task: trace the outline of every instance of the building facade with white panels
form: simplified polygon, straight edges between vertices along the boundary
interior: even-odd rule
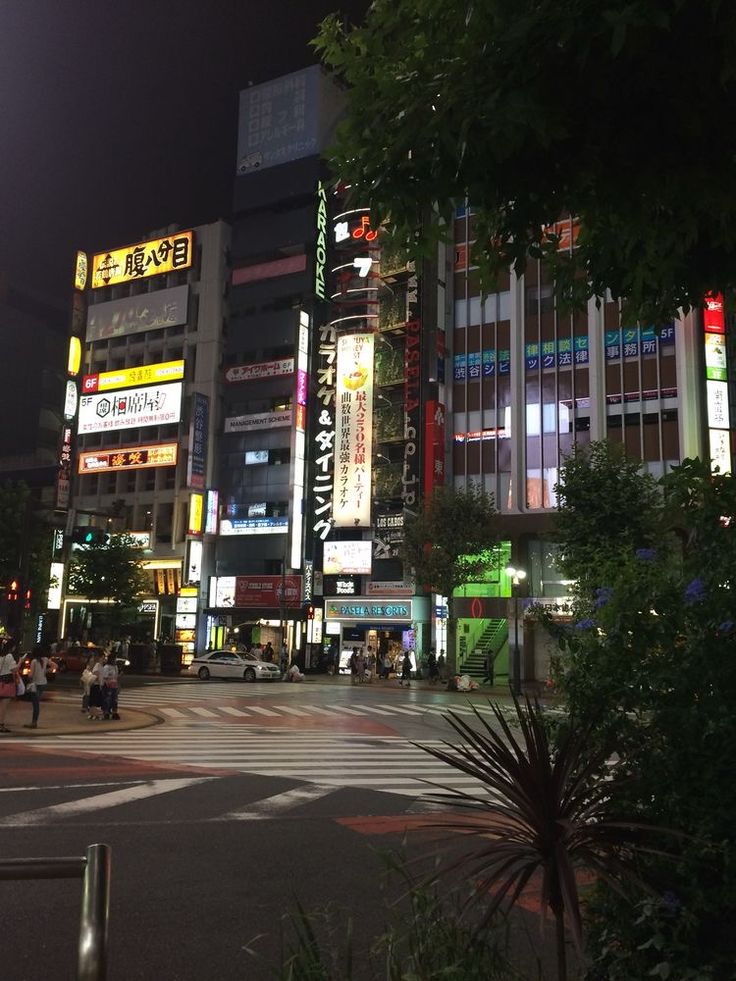
[[[82,382],[76,453],[77,464],[73,494],[74,522],[149,534],[149,545],[145,562],[151,573],[151,596],[140,615],[142,629],[181,642],[189,650],[195,642],[193,634],[176,627],[177,596],[183,585],[200,587],[208,561],[214,562],[214,537],[190,532],[190,501],[192,493],[202,493],[205,506],[207,489],[213,487],[223,339],[227,327],[230,227],[219,221],[194,228],[190,267],[89,290],[83,375],[93,381]],[[100,417],[100,400],[106,409],[106,385],[119,400],[134,392],[143,414],[130,419],[153,422],[118,428],[110,412]],[[159,382],[165,386],[168,404],[159,417],[141,393],[150,388],[154,401],[161,390]],[[204,544],[198,573],[187,564],[192,541]],[[176,225],[147,235],[144,241],[175,239],[180,230]],[[163,364],[158,383],[131,371]],[[167,381],[180,375],[174,363],[184,360],[183,381]],[[86,390],[94,387],[88,406],[84,406]],[[169,423],[165,416],[179,417]]]
[[[604,439],[623,445],[629,458],[641,460],[649,472],[659,477],[687,457],[709,455],[706,388],[713,378],[726,378],[726,367],[707,370],[704,360],[703,319],[699,311],[668,324],[644,326],[622,322],[618,302],[590,300],[586,309],[563,313],[556,308],[550,273],[540,261],[530,260],[523,276],[510,272],[500,277],[494,292],[482,297],[478,270],[471,263],[475,216],[463,207],[456,214],[454,227],[455,255],[447,280],[452,283],[453,301],[447,332],[451,358],[448,410],[451,466],[455,487],[481,483],[492,495],[501,517],[499,523],[512,564],[527,573],[522,589],[523,597],[551,601],[566,594],[568,588],[555,564],[556,549],[552,538],[558,471],[573,447]],[[480,592],[487,602],[461,605],[461,615],[468,617],[459,634],[467,633],[470,647],[484,634],[479,618],[490,622],[508,617],[511,589],[501,572],[497,586]],[[561,243],[572,250],[578,226],[573,222],[560,223]],[[540,672],[529,659],[526,677]]]

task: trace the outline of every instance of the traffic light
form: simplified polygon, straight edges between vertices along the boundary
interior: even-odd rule
[[[17,602],[19,598],[20,586],[18,579],[13,579],[8,583],[7,590],[7,600],[9,603],[13,603]]]
[[[26,588],[24,596],[24,608],[27,610],[31,610],[32,592],[31,588]]]
[[[72,531],[71,542],[82,545],[106,545],[109,541],[109,535],[103,529],[89,526],[83,527],[75,527]]]

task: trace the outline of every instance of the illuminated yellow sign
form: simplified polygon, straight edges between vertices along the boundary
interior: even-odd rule
[[[88,259],[86,253],[79,251],[76,254],[74,282],[75,288],[81,291],[85,289],[87,281],[88,271]]]
[[[112,450],[86,451],[78,453],[78,473],[89,474],[95,472],[133,470],[163,466],[175,466],[177,461],[178,443],[161,443]]]
[[[174,271],[186,269],[192,265],[193,253],[193,234],[191,230],[172,234],[164,238],[128,246],[94,255],[92,261],[92,289],[145,278]]]
[[[204,509],[204,495],[200,493],[190,493],[189,508],[188,534],[197,535],[202,533]]]
[[[86,394],[109,390],[115,390],[128,387],[163,382],[183,380],[185,360],[177,360],[168,362],[98,373],[84,376],[82,384],[82,392]]]
[[[73,336],[69,339],[68,360],[68,374],[72,376],[76,376],[80,370],[82,354],[81,342],[79,337]]]

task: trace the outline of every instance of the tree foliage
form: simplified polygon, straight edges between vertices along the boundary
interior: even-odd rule
[[[143,550],[133,537],[122,534],[110,535],[108,543],[81,546],[73,551],[69,566],[68,584],[70,592],[94,600],[103,600],[120,608],[127,608],[133,606],[137,598],[149,588],[148,577],[142,566]]]
[[[415,572],[418,582],[450,598],[455,589],[468,583],[481,582],[494,564],[499,535],[494,517],[495,513],[493,498],[476,485],[470,485],[467,489],[459,490],[448,487],[439,487],[426,499],[420,512],[407,518],[402,549],[403,558]]]
[[[353,187],[355,198],[382,216],[389,214],[397,242],[416,239],[426,248],[433,231],[419,221],[427,212],[469,199],[478,215],[476,256],[488,274],[513,266],[521,272],[529,256],[546,256],[555,267],[560,298],[575,303],[587,295],[625,297],[631,315],[656,324],[672,317],[678,308],[700,303],[705,292],[733,285],[736,274],[736,194],[733,189],[736,130],[727,124],[736,96],[736,6],[712,0],[515,0],[374,0],[362,25],[350,30],[336,14],[324,21],[315,44],[325,64],[347,84],[348,110],[331,157],[337,175]],[[557,251],[558,242],[542,230],[568,214],[580,217],[581,230],[575,253]]]
[[[736,960],[736,943],[729,921],[736,902],[736,851],[732,829],[736,794],[731,772],[736,752],[736,713],[732,712],[736,678],[736,477],[711,474],[706,464],[689,459],[658,482],[658,505],[648,476],[628,470],[628,499],[646,501],[647,515],[631,515],[633,535],[621,535],[618,525],[610,520],[609,501],[603,493],[569,495],[567,522],[570,545],[563,534],[563,548],[569,557],[580,556],[581,586],[574,601],[575,626],[561,636],[562,651],[558,680],[570,708],[577,716],[596,720],[596,739],[620,757],[622,779],[611,780],[611,792],[623,814],[634,810],[652,824],[665,824],[692,836],[676,868],[652,866],[662,892],[676,896],[669,937],[650,944],[631,926],[631,908],[611,894],[602,894],[597,936],[599,954],[617,916],[621,918],[617,954],[629,977],[646,977],[669,957],[678,959],[676,976],[689,977],[686,971],[713,970],[713,976],[726,978]],[[575,516],[583,528],[601,528],[588,552],[576,547]],[[588,475],[592,489],[608,483],[606,459]],[[584,478],[572,467],[573,485]],[[568,572],[576,571],[571,557]]]
[[[30,588],[32,592],[32,608],[44,608],[45,597],[49,582],[49,568],[51,559],[52,527],[36,509],[28,485],[21,481],[17,483],[5,482],[0,488],[0,582],[3,586],[14,577],[20,577],[23,591]]]
[[[408,517],[405,524],[402,557],[407,566],[414,570],[418,583],[448,598],[447,633],[447,662],[449,675],[454,675],[456,656],[456,620],[453,594],[456,589],[469,583],[482,582],[496,563],[498,555],[499,534],[496,524],[493,497],[477,485],[471,484],[465,490],[438,486],[429,498],[425,499],[421,510],[417,515]]]

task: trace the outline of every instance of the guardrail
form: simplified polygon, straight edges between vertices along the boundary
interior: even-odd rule
[[[7,859],[0,861],[0,880],[14,880],[82,878],[83,884],[78,951],[77,981],[105,981],[107,974],[107,960],[111,862],[111,847],[104,844],[93,844],[88,847],[84,856],[76,857],[30,858]]]

